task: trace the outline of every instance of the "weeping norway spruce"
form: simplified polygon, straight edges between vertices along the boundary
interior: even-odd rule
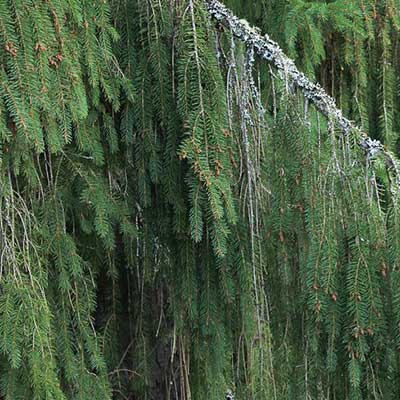
[[[216,0],[0,0],[0,400],[137,400],[262,400],[298,399],[317,400],[392,400],[400,398],[400,95],[400,0],[268,0],[226,0],[225,5]]]

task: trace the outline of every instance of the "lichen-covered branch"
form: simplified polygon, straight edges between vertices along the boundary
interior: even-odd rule
[[[318,110],[328,118],[334,120],[344,133],[347,134],[351,131],[357,134],[360,138],[359,143],[366,152],[369,158],[379,154],[384,156],[388,168],[392,169],[396,178],[396,191],[400,191],[400,166],[398,160],[390,151],[386,150],[384,146],[380,141],[372,139],[351,121],[344,116],[341,110],[337,107],[334,99],[317,83],[312,82],[306,75],[298,70],[293,60],[286,56],[277,43],[270,39],[267,34],[261,35],[257,29],[250,26],[246,20],[240,19],[231,12],[227,7],[217,0],[204,0],[210,16],[223,25],[229,28],[233,34],[250,48],[254,48],[258,55],[273,65],[285,79],[290,79],[295,86],[301,90],[306,99],[313,103]]]

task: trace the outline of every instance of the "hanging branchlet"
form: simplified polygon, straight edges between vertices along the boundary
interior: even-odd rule
[[[251,93],[254,101],[255,101],[259,118],[262,123],[265,123],[265,111],[260,94],[258,88],[254,79],[254,69],[255,59],[254,48],[250,46],[247,50],[245,67]]]

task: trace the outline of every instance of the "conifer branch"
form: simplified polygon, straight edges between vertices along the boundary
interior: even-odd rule
[[[334,99],[317,83],[312,82],[306,75],[298,70],[293,60],[286,55],[277,43],[270,39],[269,34],[261,35],[258,29],[250,26],[246,20],[240,19],[230,10],[218,0],[205,0],[206,6],[211,17],[231,30],[232,34],[244,43],[249,48],[253,48],[261,58],[267,61],[275,67],[284,79],[290,80],[295,88],[299,88],[305,97],[307,99],[314,104],[317,109],[328,118],[336,122],[345,135],[352,131],[360,137],[359,144],[366,151],[368,159],[382,153],[388,168],[393,169],[396,179],[396,191],[400,191],[400,167],[399,162],[394,154],[385,148],[383,144],[378,140],[372,139],[351,121],[344,116],[341,110],[337,107]]]

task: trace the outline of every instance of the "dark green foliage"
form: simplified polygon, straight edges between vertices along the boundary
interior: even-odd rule
[[[211,21],[200,0],[173,1],[141,0],[80,1],[0,0],[0,399],[143,399],[224,400],[227,389],[234,391],[236,399],[397,399],[400,394],[399,370],[400,322],[400,191],[393,172],[379,157],[371,159],[360,149],[356,131],[343,136],[332,121],[327,121],[268,66],[259,64],[252,52]],[[394,150],[398,139],[397,113],[398,27],[397,2],[325,1],[259,1],[252,8],[242,1],[230,1],[237,11],[277,37],[308,73],[318,78],[337,98],[344,111]]]

